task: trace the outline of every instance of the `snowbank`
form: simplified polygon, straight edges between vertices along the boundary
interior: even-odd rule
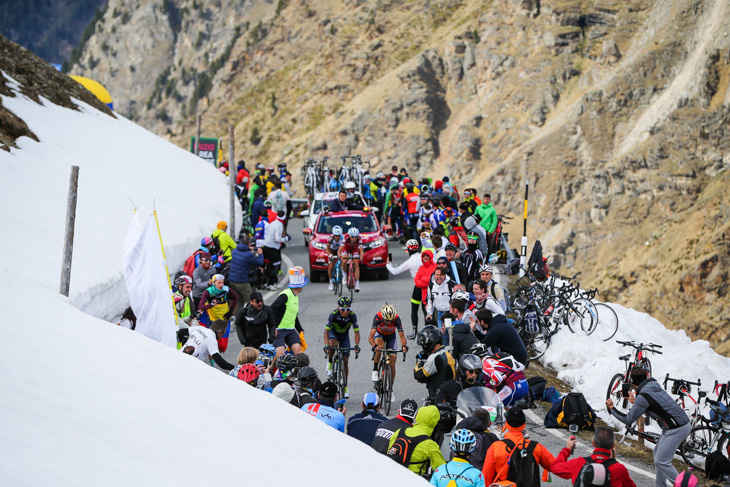
[[[26,121],[40,139],[40,143],[22,137],[10,154],[0,150],[0,173],[3,181],[0,248],[4,257],[0,266],[0,292],[6,299],[0,323],[5,350],[0,356],[0,485],[258,485],[286,482],[319,486],[325,479],[342,480],[353,486],[372,486],[374,475],[383,476],[396,486],[424,485],[424,481],[358,441],[344,435],[265,392],[261,392],[171,348],[83,312],[105,317],[120,311],[127,302],[121,271],[121,247],[132,216],[131,198],[146,216],[155,200],[170,269],[176,268],[228,212],[226,179],[198,159],[119,117],[118,121],[84,105],[81,113],[46,103],[42,106],[20,96],[2,99],[3,105]],[[81,166],[70,301],[58,293],[69,169],[72,164]]]
[[[715,380],[726,383],[730,378],[730,359],[714,352],[707,341],[702,340],[692,341],[683,330],[668,330],[662,323],[648,315],[616,304],[610,304],[619,317],[619,330],[610,342],[604,342],[594,336],[581,336],[564,329],[554,336],[550,346],[541,361],[558,372],[558,378],[583,394],[599,416],[610,424],[620,428],[622,424],[609,416],[605,408],[606,393],[613,374],[625,372],[625,363],[617,357],[630,353],[633,358],[634,348],[620,346],[616,341],[633,341],[639,343],[654,343],[662,346],[662,355],[648,354],[655,378],[662,384],[667,373],[672,377],[694,381],[701,378],[702,390],[711,390]]]
[[[17,237],[0,239],[2,255],[16,257],[3,259],[0,270],[3,274],[14,268],[33,278],[34,283],[57,291],[59,285],[70,165],[80,166],[75,238],[69,298],[75,306],[92,315],[109,320],[116,318],[128,304],[122,273],[121,246],[133,213],[133,200],[144,219],[156,207],[170,272],[174,272],[197,247],[202,236],[210,235],[219,220],[228,220],[228,182],[225,176],[190,153],[154,135],[119,115],[114,119],[81,102],[74,100],[82,109],[78,111],[63,108],[46,101],[41,106],[16,92],[16,97],[2,97],[3,105],[23,119],[39,138],[40,142],[23,137],[17,141],[18,148],[0,152],[0,172],[4,186],[0,196],[0,203],[5,210],[0,215],[0,226],[4,234]]]

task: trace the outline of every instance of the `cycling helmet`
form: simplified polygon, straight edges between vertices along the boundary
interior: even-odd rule
[[[350,237],[355,238],[359,236],[359,230],[355,227],[351,227],[347,232]]]
[[[476,343],[470,347],[470,352],[471,354],[480,358],[484,358],[485,356],[489,355],[489,347],[483,343]]]
[[[351,181],[349,181],[344,184],[344,189],[346,190],[353,189],[353,191],[356,187],[355,183]]]
[[[352,303],[351,297],[347,296],[343,296],[339,298],[337,302],[338,308],[350,308]]]
[[[493,269],[490,265],[484,264],[480,266],[479,270],[480,274],[482,272],[488,272],[493,274]]]
[[[465,291],[457,291],[452,294],[451,299],[452,301],[457,300],[469,301],[469,293]]]
[[[391,321],[395,319],[397,315],[396,310],[394,306],[386,302],[381,309],[381,315],[383,319],[387,321]]]
[[[376,179],[378,179],[385,178],[385,174],[381,171],[378,171],[376,174]]]
[[[413,191],[414,187],[414,184],[410,182],[409,182],[405,184],[406,189],[410,192]]]
[[[298,373],[297,379],[302,387],[309,389],[313,388],[316,383],[318,379],[318,375],[315,369],[309,366],[305,366],[300,369]]]
[[[456,252],[458,250],[456,246],[452,243],[448,243],[444,248],[445,251],[449,251],[448,250]]]
[[[476,448],[476,437],[474,433],[468,429],[462,428],[453,433],[450,442],[450,449],[456,454],[462,454],[466,455],[471,453]]]
[[[469,240],[478,241],[479,237],[479,235],[478,234],[474,232],[470,232],[467,236],[467,237],[468,242]]]
[[[272,208],[273,204],[272,201],[267,199],[267,200],[264,201],[264,207],[267,208]]]
[[[208,246],[212,244],[213,242],[212,238],[210,237],[205,237],[201,239],[201,246]]]
[[[192,280],[189,276],[185,275],[182,275],[175,279],[174,283],[176,287],[180,288],[185,284],[192,284]]]
[[[273,345],[266,343],[260,346],[258,350],[259,350],[259,354],[266,357],[273,358],[276,354],[276,349]]]
[[[425,352],[429,354],[433,351],[434,347],[442,341],[442,336],[440,332],[437,327],[432,325],[428,325],[423,328],[418,334],[416,339],[417,343],[423,350]]]
[[[260,376],[260,372],[256,366],[251,363],[246,363],[248,364],[243,364],[237,367],[238,370],[236,374],[237,378],[251,385],[255,386],[259,376]]]
[[[332,234],[336,236],[341,236],[343,232],[342,228],[338,225],[335,225],[332,229]]]
[[[369,174],[364,174],[363,177],[363,181],[371,181],[372,178],[371,177]]]
[[[278,357],[276,364],[278,369],[282,371],[290,371],[296,367],[297,367],[298,363],[297,359],[293,355],[285,354]]]
[[[465,354],[460,357],[458,364],[459,372],[464,378],[466,371],[482,371],[482,361],[477,355],[473,354]]]
[[[420,245],[418,241],[414,239],[409,239],[406,243],[407,250],[412,251],[417,251],[420,247]]]

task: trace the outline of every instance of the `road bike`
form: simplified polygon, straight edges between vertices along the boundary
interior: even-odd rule
[[[328,347],[328,350],[334,350],[332,361],[331,376],[330,380],[336,384],[339,392],[338,397],[345,398],[347,385],[347,379],[345,372],[343,357],[343,352],[348,351],[354,351],[356,360],[359,357],[360,348],[356,346],[356,347],[347,348],[339,347]],[[324,357],[327,358],[327,353]]]
[[[374,351],[373,358],[377,352],[382,352],[377,367],[377,375],[378,379],[374,384],[374,389],[381,399],[382,406],[387,417],[390,413],[392,402],[392,393],[393,389],[392,376],[392,369],[391,361],[396,353],[403,353],[403,362],[405,362],[407,352],[402,350],[381,349],[379,348]]]
[[[650,377],[652,369],[651,363],[645,352],[657,354],[663,354],[658,349],[663,347],[660,345],[650,343],[648,344],[616,341],[618,344],[636,349],[632,360],[631,353],[618,357],[626,363],[626,369],[623,374],[619,373],[615,374],[611,380],[607,390],[606,399],[612,399],[616,408],[625,414],[629,409],[628,404],[629,391],[631,390],[631,370],[635,367],[640,367],[648,370]]]
[[[347,261],[346,267],[344,269],[344,281],[351,300],[355,299],[354,298],[355,284],[355,279],[354,262],[355,258],[351,257],[343,257],[342,259]],[[340,292],[339,296],[342,296],[342,292]]]
[[[336,260],[332,275],[334,291],[334,294],[340,296],[342,295],[343,275],[342,269],[341,262],[337,255],[332,255],[329,257]]]

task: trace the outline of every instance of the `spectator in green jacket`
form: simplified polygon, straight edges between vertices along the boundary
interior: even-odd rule
[[[217,238],[219,243],[221,256],[222,255],[225,261],[231,261],[231,256],[232,250],[236,248],[236,244],[234,240],[226,233],[227,227],[227,223],[224,221],[219,221],[217,225],[217,229],[212,233],[211,238]]]
[[[422,436],[426,437],[416,444],[411,457],[411,463],[407,468],[421,476],[425,476],[429,466],[434,470],[441,465],[446,463],[439,446],[434,440],[430,439],[432,433],[440,418],[440,413],[436,406],[431,405],[418,408],[413,427],[400,429],[392,435],[389,444],[389,448],[392,447],[398,437],[404,435],[413,438]]]
[[[488,236],[489,254],[496,252],[496,242],[494,242],[494,235],[497,225],[497,214],[491,202],[491,198],[490,194],[484,194],[482,202],[473,213],[481,218],[479,225],[487,232]]]

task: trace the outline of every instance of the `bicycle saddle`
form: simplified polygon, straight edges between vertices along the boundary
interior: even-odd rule
[[[631,357],[631,354],[627,354],[623,356],[620,356],[619,358],[620,360],[629,361]]]

